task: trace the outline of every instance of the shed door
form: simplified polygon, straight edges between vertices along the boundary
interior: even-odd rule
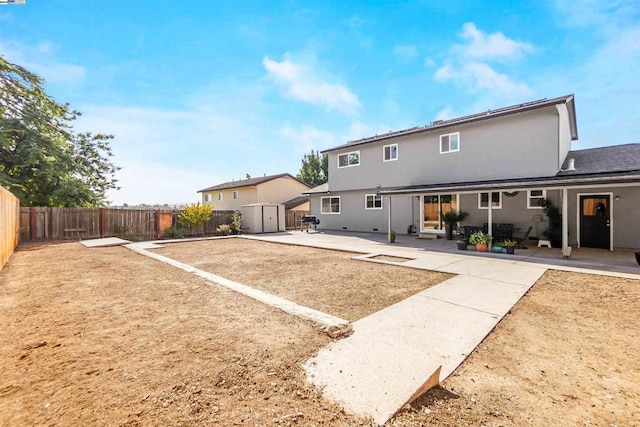
[[[278,206],[263,206],[262,209],[263,209],[262,213],[263,221],[263,232],[267,233],[270,232],[278,232]]]
[[[580,217],[581,221],[580,228],[580,246],[585,247],[610,249],[610,195],[586,195],[580,197]]]

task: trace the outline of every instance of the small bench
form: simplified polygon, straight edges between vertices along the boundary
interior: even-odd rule
[[[550,241],[548,240],[539,240],[538,243],[538,247],[546,246],[547,248],[551,248],[552,246]]]
[[[86,232],[86,229],[84,228],[71,228],[67,229],[64,229],[65,234],[74,232],[77,233],[79,239],[80,241],[82,237],[82,233]]]

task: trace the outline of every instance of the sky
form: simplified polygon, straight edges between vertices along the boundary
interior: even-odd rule
[[[356,139],[535,100],[575,94],[579,140],[573,142],[573,150],[640,142],[640,2],[634,0],[431,1],[330,0],[313,1],[115,0],[26,0],[24,5],[0,4],[0,56],[42,76],[50,96],[84,114],[75,124],[76,130],[113,134],[114,162],[123,168],[117,174],[119,190],[107,193],[114,205],[193,203],[200,200],[198,190],[227,181],[288,172],[297,175],[305,152],[327,149]]]

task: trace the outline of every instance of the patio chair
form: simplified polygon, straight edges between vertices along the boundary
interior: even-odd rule
[[[529,227],[526,232],[522,237],[515,237],[514,235],[514,240],[518,243],[517,248],[520,249],[528,249],[521,243],[524,241],[528,241],[529,236],[532,230],[533,226],[529,226]]]

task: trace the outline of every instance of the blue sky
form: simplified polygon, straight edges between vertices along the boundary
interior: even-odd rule
[[[511,1],[275,1],[223,1],[27,0],[25,5],[0,5],[0,55],[45,77],[50,95],[84,113],[76,129],[114,134],[115,162],[124,168],[118,173],[121,189],[108,195],[114,204],[198,202],[197,190],[233,179],[286,172],[297,174],[305,152],[325,149],[359,138],[528,101],[575,93],[579,138],[573,149],[640,142],[640,4],[637,0]]]

